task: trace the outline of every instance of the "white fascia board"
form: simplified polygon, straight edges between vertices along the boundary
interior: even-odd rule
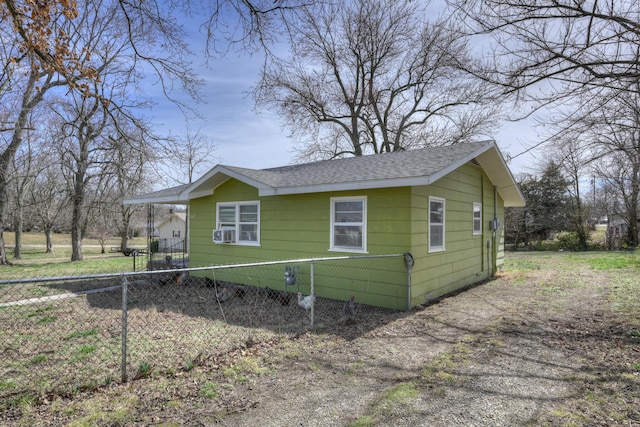
[[[188,198],[186,199],[190,199],[189,195],[193,192],[197,191],[199,187],[203,186],[207,181],[218,173],[221,167],[220,165],[217,165],[211,169],[204,175],[187,187],[182,193]]]
[[[183,198],[183,194],[173,196],[168,196],[148,198],[141,198],[127,199],[123,200],[123,205],[144,204],[171,204],[188,205],[189,199]]]
[[[213,195],[215,189],[211,188],[204,188],[192,192],[188,194],[188,199],[190,200],[202,197],[205,197]]]
[[[384,188],[401,187],[423,185],[430,185],[433,181],[431,176],[422,176],[420,177],[414,177],[394,179],[374,180],[325,184],[304,186],[286,187],[273,188],[269,187],[264,189],[259,190],[259,196],[269,196],[314,193],[371,189]]]
[[[477,157],[478,161],[496,187],[504,202],[505,207],[525,207],[525,200],[510,170],[496,145],[492,150]]]
[[[255,180],[222,165],[217,165],[203,176],[187,188],[184,192],[185,196],[190,199],[208,196],[212,195],[216,187],[227,181],[229,178],[233,178],[245,183],[256,188],[260,191],[273,188],[259,181]]]

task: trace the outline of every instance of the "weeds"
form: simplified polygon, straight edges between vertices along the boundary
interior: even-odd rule
[[[394,386],[391,390],[387,391],[380,401],[374,406],[374,412],[386,416],[392,413],[397,406],[402,406],[406,404],[411,400],[419,396],[420,392],[416,387],[416,383],[412,381],[410,382],[404,382]]]
[[[598,257],[576,258],[587,262],[590,267],[599,270],[605,270],[603,271],[628,268],[640,268],[640,255],[633,253],[610,252],[608,253],[598,253]]]
[[[234,381],[243,383],[249,381],[249,375],[262,375],[268,373],[269,369],[265,367],[261,367],[257,358],[253,357],[244,357],[235,364],[229,367],[224,370],[224,375]]]
[[[135,379],[147,378],[151,374],[152,370],[152,365],[146,362],[144,362],[139,364],[137,372],[135,376]]]
[[[539,263],[536,263],[528,259],[520,259],[517,258],[513,259],[509,259],[505,260],[505,270],[509,271],[520,272],[531,271],[536,270],[540,270],[541,266]]]
[[[204,384],[203,385],[200,390],[200,395],[205,398],[208,399],[213,399],[219,395],[220,393],[219,389],[220,385],[218,383],[209,381]]]
[[[65,339],[69,340],[72,339],[77,338],[81,338],[98,335],[97,334],[97,330],[98,329],[95,328],[84,331],[76,331],[66,336]]]
[[[0,391],[10,389],[16,386],[16,384],[15,380],[9,379],[0,379]]]
[[[456,380],[451,371],[458,365],[451,354],[445,353],[446,354],[441,354],[424,366],[421,370],[421,376],[423,380],[429,383],[439,383],[443,382],[450,383]]]
[[[366,427],[375,426],[378,424],[377,423],[373,417],[368,415],[366,416],[359,417],[355,420],[354,420],[348,424],[348,427]]]
[[[30,359],[29,363],[32,365],[38,364],[44,362],[46,359],[47,361],[47,356],[43,354],[41,354],[37,356],[31,359]]]

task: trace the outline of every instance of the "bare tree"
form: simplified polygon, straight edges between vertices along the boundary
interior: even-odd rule
[[[532,86],[553,98],[561,88],[572,90],[586,86],[604,86],[628,90],[627,83],[639,79],[638,52],[640,37],[640,24],[636,0],[601,1],[597,0],[582,1],[542,0],[533,2],[524,0],[450,0],[450,2],[463,17],[474,33],[484,35],[483,42],[487,42],[486,34],[493,36],[493,67],[486,77],[503,85],[506,91],[517,91]]]
[[[492,99],[489,85],[482,83],[465,70],[475,66],[466,40],[447,19],[427,20],[428,8],[407,0],[357,0],[353,2],[324,3],[298,10],[297,21],[290,21],[289,43],[292,54],[285,60],[273,59],[265,69],[255,92],[258,106],[276,108],[293,135],[302,139],[301,157],[329,158],[338,156],[388,152],[428,145],[441,145],[462,142],[481,135],[488,135],[493,128],[496,109],[491,103]]]
[[[582,139],[573,139],[566,141],[562,141],[557,146],[557,151],[553,156],[558,158],[558,164],[562,169],[566,177],[567,189],[569,197],[569,215],[570,231],[574,232],[577,239],[575,250],[584,250],[588,249],[588,240],[590,235],[590,231],[588,221],[590,211],[587,206],[584,199],[581,182],[585,177],[589,170],[589,166],[593,158],[592,152],[589,146],[583,143]]]
[[[625,207],[625,211],[620,213],[627,221],[629,225],[626,243],[631,246],[638,246],[638,215],[640,196],[640,80],[629,84],[627,89],[614,89],[603,87],[593,88],[578,99],[579,107],[553,119],[558,123],[559,133],[563,138],[563,144],[570,146],[579,144],[581,153],[580,158],[584,165],[592,163],[596,166],[598,176],[607,180],[620,196],[620,205]]]
[[[60,173],[61,169],[60,163],[56,160],[57,156],[51,151],[43,150],[38,153],[39,155],[36,161],[38,172],[35,178],[35,182],[28,196],[29,204],[33,212],[35,218],[44,232],[45,238],[46,253],[53,253],[53,249],[52,234],[56,227],[60,227],[61,223],[66,222],[65,217],[69,203],[69,198],[66,192],[66,188],[65,183]]]
[[[98,100],[84,97],[77,97],[74,104],[67,104],[65,109],[58,108],[62,125],[60,134],[57,136],[62,164],[62,170],[68,185],[68,190],[71,200],[72,211],[71,234],[72,253],[71,260],[78,261],[83,259],[82,250],[83,226],[88,214],[88,207],[85,198],[90,182],[102,173],[101,164],[106,161],[105,139],[103,134],[108,123],[106,111],[102,109]]]
[[[121,238],[120,246],[123,251],[127,246],[127,241],[130,235],[132,217],[144,207],[137,205],[124,205],[123,200],[128,197],[132,197],[140,184],[145,183],[145,176],[148,172],[151,156],[151,151],[145,139],[145,130],[130,126],[127,132],[118,136],[112,143],[114,148],[107,171],[109,179],[105,181],[105,188],[102,206],[111,212],[113,228]]]
[[[637,247],[639,243],[639,235],[638,212],[640,208],[640,109],[638,104],[634,113],[627,111],[631,115],[625,117],[618,114],[607,117],[607,121],[601,124],[597,139],[599,149],[602,153],[597,164],[597,174],[608,182],[616,191],[624,209],[619,215],[624,218],[628,224],[626,242],[630,247]],[[624,127],[634,121],[636,122],[634,128]]]
[[[31,141],[27,142],[12,160],[10,167],[10,176],[8,181],[9,187],[9,191],[13,204],[13,209],[11,209],[13,229],[15,234],[15,241],[13,259],[22,259],[22,240],[24,225],[24,215],[27,202],[26,197],[28,193],[34,184],[35,178],[35,174],[33,160],[34,153]]]
[[[0,264],[8,264],[3,239],[4,221],[7,211],[8,174],[11,163],[23,142],[25,129],[27,128],[29,116],[33,110],[42,100],[47,91],[62,84],[60,80],[51,73],[45,74],[27,65],[23,67],[18,67],[14,70],[9,70],[5,76],[9,82],[7,86],[11,88],[20,87],[19,91],[10,93],[0,93],[0,98],[5,104],[10,112],[6,117],[7,127],[3,129],[10,135],[7,139],[7,143],[2,145],[2,150],[0,154]],[[6,58],[6,64],[10,63],[12,58]],[[14,67],[8,65],[5,69]]]
[[[215,164],[215,147],[211,140],[200,130],[194,130],[190,127],[187,127],[184,136],[174,137],[164,141],[158,161],[160,165],[159,169],[162,175],[162,179],[170,181],[172,185],[179,184],[185,184],[193,182],[194,177],[203,173]]]
[[[449,0],[464,18],[472,33],[479,35],[483,41],[492,41],[492,55],[481,75],[488,81],[502,85],[506,94],[516,94],[516,101],[533,100],[535,108],[550,108],[554,113],[541,121],[553,130],[538,145],[555,141],[563,144],[577,140],[587,147],[590,154],[584,158],[585,163],[597,160],[600,173],[619,189],[629,224],[627,240],[633,247],[638,245],[637,227],[640,160],[638,149],[640,130],[638,103],[640,91],[640,22],[637,1],[625,0],[607,2],[597,0],[581,1],[542,0],[533,2],[521,0]]]
[[[55,93],[59,97],[72,94],[94,100],[105,108],[124,109],[125,105],[113,98],[111,93],[98,91],[108,72],[126,66],[129,91],[136,90],[142,75],[140,71],[143,63],[149,65],[156,73],[166,94],[171,95],[173,82],[178,82],[183,90],[194,97],[198,94],[195,88],[198,83],[185,56],[190,52],[182,41],[184,34],[173,16],[160,14],[155,2],[135,3],[101,0],[37,2],[13,0],[5,0],[0,3],[0,12],[4,18],[0,24],[3,43],[0,52],[0,98],[6,110],[2,111],[3,125],[0,130],[10,134],[9,142],[0,149],[0,220],[6,216],[6,182],[8,166],[23,141],[23,135],[29,113],[58,87],[67,86],[70,92]],[[0,223],[0,264],[7,262],[2,236],[3,224]],[[125,83],[124,79],[119,79],[120,86]]]
[[[205,134],[198,130],[194,131],[188,126],[184,137],[180,137],[171,139],[164,145],[163,155],[161,157],[161,170],[169,179],[173,180],[173,184],[189,184],[193,182],[195,176],[202,174],[215,163],[215,147]],[[189,231],[189,208],[187,204],[186,209],[186,217],[184,234],[185,238],[184,241],[185,251],[187,250]],[[172,175],[171,171],[178,172]]]

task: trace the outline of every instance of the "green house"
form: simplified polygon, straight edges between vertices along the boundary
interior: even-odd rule
[[[221,165],[217,165],[194,183],[139,196],[125,203],[158,203],[189,204],[189,263],[192,267],[352,255],[411,254],[411,268],[407,272],[406,262],[380,262],[374,275],[387,278],[376,284],[368,303],[395,308],[407,308],[487,278],[501,268],[504,256],[503,217],[504,207],[524,206],[524,200],[499,150],[492,140],[457,145],[331,160],[259,170]],[[318,289],[322,296],[344,300],[349,291],[344,281],[332,280],[330,286]],[[282,282],[281,265],[272,280]],[[257,286],[274,286],[265,278]]]

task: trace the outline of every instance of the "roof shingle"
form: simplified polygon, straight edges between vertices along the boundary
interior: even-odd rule
[[[428,148],[414,150],[337,159],[258,170],[228,166],[227,168],[271,187],[296,187],[378,180],[419,177],[429,176],[445,168],[459,159],[468,156],[487,144],[487,141],[483,141],[444,147]]]
[[[210,195],[217,187],[230,178],[235,178],[257,188],[260,196],[303,193],[421,185],[428,185],[467,162],[474,160],[481,160],[482,166],[492,179],[505,200],[505,204],[514,206],[523,205],[524,200],[494,141],[481,141],[447,146],[337,159],[257,170],[233,166],[217,165],[206,174],[191,185],[179,186],[140,196],[124,202],[129,203],[188,203],[189,199]]]

